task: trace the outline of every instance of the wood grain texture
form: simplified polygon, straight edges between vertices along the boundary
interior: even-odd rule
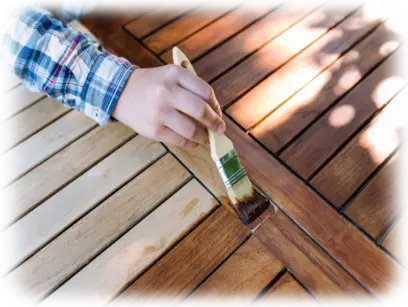
[[[281,208],[321,246],[335,258],[342,266],[356,277],[369,289],[377,295],[381,295],[387,289],[395,287],[398,283],[398,277],[392,273],[400,267],[370,240],[353,226],[344,218],[337,213],[316,194],[263,149],[254,141],[229,120],[225,119],[227,126],[226,134],[233,142],[243,165],[251,179]]]
[[[2,111],[0,114],[0,123],[6,120],[20,112],[34,103],[39,100],[46,96],[42,93],[38,93],[29,91],[26,87],[22,85],[18,85],[18,86],[14,88],[5,94],[0,96],[0,104],[2,107]]]
[[[0,155],[20,143],[65,114],[71,111],[71,110],[60,103],[50,98],[46,98],[38,102],[15,116],[0,124],[0,137],[1,141],[0,146]]]
[[[183,8],[184,9],[176,8],[176,9],[170,5],[170,6],[163,5],[158,8],[147,13],[126,25],[124,28],[137,38],[141,38],[152,33],[152,32],[161,27],[174,20],[192,8],[192,7],[188,6]]]
[[[369,234],[376,239],[387,230],[395,218],[399,211],[395,200],[395,195],[396,191],[395,186],[396,177],[395,170],[398,164],[399,156],[394,156],[381,171],[377,174],[343,212],[361,227]]]
[[[251,134],[259,140],[268,148],[274,152],[278,151],[306,127],[310,123],[318,117],[321,113],[338,99],[345,94],[354,86],[372,69],[382,60],[398,48],[402,42],[402,37],[390,32],[387,26],[396,20],[392,17],[340,58],[332,65],[331,65],[270,115],[252,130]]]
[[[87,116],[74,112],[70,112],[28,139],[0,156],[0,169],[4,170],[0,180],[0,190],[17,179],[36,166],[88,131],[98,125]]]
[[[115,241],[137,223],[152,210],[182,186],[190,177],[186,170],[171,156],[166,155],[112,196],[81,219],[46,246],[0,281],[0,290],[8,284],[13,284],[19,295],[15,296],[16,303],[22,300],[32,304],[36,302],[54,288],[59,285]]]
[[[129,287],[115,302],[120,303],[132,300],[136,300],[147,301],[159,298],[174,302],[179,301],[192,291],[225,259],[249,236],[249,232],[240,222],[236,215],[232,214],[223,206],[221,206],[195,229],[191,233]]]
[[[226,9],[225,7],[211,10],[205,9],[197,9],[185,15],[144,39],[143,42],[152,50],[156,53],[159,54],[176,44],[184,38],[225,14],[230,8]]]
[[[8,218],[2,220],[8,224],[23,216],[28,211],[34,208],[46,198],[59,188],[89,168],[114,150],[134,135],[132,130],[121,124],[117,123],[95,129],[85,135],[53,156],[0,192],[0,196],[7,200],[2,204],[2,208],[8,212]],[[51,147],[47,143],[44,148]],[[67,129],[61,127],[62,132]],[[63,139],[67,136],[59,136]]]
[[[281,157],[287,164],[304,178],[308,178],[320,166],[367,120],[377,111],[386,105],[398,92],[406,83],[403,74],[395,68],[405,47],[402,47],[385,61],[372,73],[354,88],[345,96],[322,117],[282,153]]]
[[[405,237],[405,230],[408,223],[408,214],[405,213],[388,235],[385,238],[382,244],[389,252],[399,260],[406,263],[407,247],[406,241],[404,237]]]
[[[265,303],[268,301],[280,299],[286,302],[300,302],[304,303],[306,301],[310,303],[314,299],[310,295],[290,274],[286,272],[276,283],[263,294],[259,301]]]
[[[222,73],[249,54],[254,52],[268,42],[277,37],[312,11],[315,6],[311,7],[311,5],[295,7],[288,5],[283,5],[252,25],[218,47],[193,64],[198,75],[205,80],[209,81]]]
[[[148,140],[142,136],[138,136],[117,150],[63,189],[0,234],[0,245],[2,249],[9,250],[13,257],[1,263],[0,273],[10,269],[32,254],[71,224],[106,198],[114,191],[156,160],[165,153],[165,149],[159,143]],[[106,135],[107,142],[114,146],[119,142],[123,140],[122,136],[115,135],[114,139]],[[88,156],[87,161],[92,162]]]
[[[80,296],[85,297],[87,301],[103,305],[107,303],[128,283],[157,259],[186,233],[193,227],[206,217],[208,213],[218,205],[208,192],[194,179],[167,200],[137,225],[128,232],[60,288],[45,301],[45,306],[52,306],[71,293],[76,293]]]
[[[342,149],[311,181],[311,184],[325,196],[337,207],[343,205],[346,201],[380,164],[384,162],[397,148],[403,142],[400,138],[403,130],[407,125],[407,121],[403,111],[405,107],[408,96],[408,89],[406,88],[393,98],[377,116]],[[390,206],[390,213],[393,211]]]
[[[281,212],[273,215],[258,228],[255,235],[267,249],[279,259],[280,259],[285,266],[290,268],[291,272],[319,299],[324,300],[328,297],[339,296],[356,299],[367,298],[368,294],[362,286],[361,286],[328,255],[321,249],[303,232]]]
[[[197,300],[221,298],[232,300],[237,300],[241,303],[247,302],[250,303],[268,284],[283,268],[283,264],[269,253],[260,243],[256,238],[252,236],[241,246],[202,284],[190,295],[186,301],[187,303],[192,299]]]
[[[207,26],[182,42],[178,46],[188,58],[190,61],[194,61],[196,58],[222,42],[241,30],[267,13],[270,8],[261,8],[255,7],[255,8],[248,3],[239,7],[235,10],[229,13],[222,18]],[[167,63],[172,63],[172,50],[169,50],[160,57]]]
[[[364,7],[343,21],[333,29],[329,29],[337,24],[344,16],[338,13],[318,11],[317,15],[299,30],[304,33],[295,33],[290,40],[282,41],[277,39],[275,43],[260,50],[256,55],[262,62],[262,66],[253,71],[250,76],[246,76],[243,84],[234,79],[234,83],[241,93],[252,87],[296,53],[318,38],[320,38],[259,84],[252,90],[233,104],[227,111],[245,130],[253,127],[277,108],[314,78],[323,70],[338,59],[340,55],[348,49],[369,31],[379,24],[379,22],[364,22]],[[234,97],[223,96],[218,99],[231,101]],[[357,29],[349,30],[351,25],[360,24]],[[238,67],[233,70],[235,75],[241,75]],[[248,62],[247,67],[254,66]],[[296,44],[290,43],[296,39]],[[228,89],[235,95],[235,91]]]

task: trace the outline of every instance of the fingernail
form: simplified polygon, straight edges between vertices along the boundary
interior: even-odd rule
[[[222,122],[217,128],[217,132],[221,134],[222,133],[224,133],[226,127],[224,122]]]

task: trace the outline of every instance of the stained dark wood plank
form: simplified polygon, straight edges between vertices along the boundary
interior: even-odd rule
[[[199,300],[221,297],[231,299],[239,299],[240,303],[247,302],[251,302],[283,268],[283,264],[265,249],[256,238],[253,236],[241,246],[202,284],[193,293],[186,301],[187,302],[192,299]]]
[[[385,291],[398,285],[398,277],[393,273],[400,268],[395,262],[362,233],[336,212],[305,184],[303,183],[277,160],[269,154],[259,145],[229,120],[225,118],[227,125],[226,135],[232,140],[244,167],[252,180],[259,186],[303,229],[321,246],[335,258],[342,266],[356,277],[370,290],[380,296]]]
[[[283,276],[281,276],[277,282],[263,294],[259,301],[265,303],[272,300],[280,299],[284,300],[288,302],[305,302],[305,301],[309,303],[313,301],[312,297],[290,274],[286,272]]]
[[[176,44],[181,40],[225,14],[230,9],[222,8],[218,8],[210,10],[200,8],[180,18],[144,39],[143,42],[152,50],[156,53],[159,54],[169,48]]]
[[[162,298],[168,301],[178,301],[187,295],[192,291],[225,259],[249,236],[249,231],[244,228],[237,217],[222,206],[203,222],[191,233],[129,287],[115,302],[123,302],[135,299],[145,301],[145,300]]]
[[[151,33],[155,30],[161,27],[174,20],[192,8],[188,6],[182,9],[164,5],[138,18],[132,22],[128,23],[125,27],[131,34],[138,38],[141,38]]]
[[[407,247],[405,237],[406,233],[405,230],[407,229],[408,221],[408,214],[405,213],[404,215],[398,222],[388,235],[387,235],[382,244],[386,249],[392,253],[395,257],[401,261],[406,263]]]
[[[396,177],[395,170],[398,165],[399,160],[398,155],[393,157],[381,171],[376,175],[356,198],[351,203],[345,210],[345,214],[351,218],[355,222],[374,238],[376,239],[387,230],[400,210],[398,210],[395,197],[396,193],[395,186]]]
[[[401,36],[397,35],[390,31],[388,25],[392,23],[395,19],[392,17],[338,60],[320,74],[252,130],[251,134],[259,140],[273,152],[277,152],[323,112],[327,108],[359,82],[372,69],[382,60],[389,55],[399,47],[403,40]]]
[[[323,11],[324,19],[319,21],[318,25],[314,24],[309,24],[302,29],[303,33],[296,33],[296,41],[304,48],[315,39],[321,37],[309,47],[301,52],[289,62],[279,69],[232,105],[227,111],[240,125],[246,129],[252,128],[319,74],[323,70],[339,58],[339,56],[352,46],[371,30],[381,22],[364,22],[365,11],[363,7],[327,33],[323,33],[336,24],[341,18],[340,14],[327,13]],[[258,67],[252,75],[250,81],[238,85],[242,93],[251,87],[288,59],[288,55],[292,55],[291,50],[294,44],[290,41],[280,42],[279,50],[276,46],[267,53],[262,54],[262,49],[258,55],[262,62],[262,67]],[[356,23],[360,26],[352,28]],[[237,75],[241,74],[234,70]],[[227,100],[232,99],[228,96]],[[223,96],[219,99],[223,100]]]
[[[267,13],[271,9],[266,7],[254,7],[248,3],[247,3],[226,15],[193,35],[178,45],[178,46],[186,55],[190,61],[194,61],[196,58],[239,31]],[[169,50],[160,57],[168,63],[172,63],[172,50]]]
[[[281,158],[292,168],[303,177],[307,178],[311,175],[367,120],[377,111],[386,105],[398,92],[404,85],[406,81],[402,72],[395,69],[400,61],[402,54],[405,47],[401,47],[397,52],[392,55],[373,72],[345,96],[322,117],[281,154]]]
[[[275,38],[309,14],[316,6],[303,6],[295,7],[288,5],[283,5],[252,25],[221,45],[193,64],[198,75],[205,80],[209,81],[216,77],[242,59],[246,56],[260,48],[271,40]]]
[[[408,89],[406,88],[391,100],[379,114],[359,133],[313,178],[310,183],[321,192],[330,201],[338,207],[344,204],[345,202],[360,185],[369,177],[371,173],[393,153],[401,143],[401,134],[403,130],[407,125],[406,115],[404,117],[404,111],[408,97]]]

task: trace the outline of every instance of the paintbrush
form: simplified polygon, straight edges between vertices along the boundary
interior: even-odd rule
[[[216,166],[226,188],[231,205],[234,208],[243,224],[248,226],[254,232],[270,214],[274,208],[269,199],[258,191],[249,179],[241,163],[231,140],[223,134],[217,134],[208,129],[211,152],[211,156]],[[178,47],[173,47],[173,60],[174,64],[179,65],[187,69],[195,75],[197,75],[192,65],[188,59]],[[215,100],[215,97],[210,98]]]

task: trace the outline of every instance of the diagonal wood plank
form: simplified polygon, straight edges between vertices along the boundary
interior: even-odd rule
[[[42,93],[38,93],[29,91],[25,86],[19,85],[11,90],[5,94],[0,96],[0,102],[2,107],[2,111],[0,114],[0,123],[6,120],[20,112],[34,103],[39,100],[46,96]]]
[[[0,69],[0,75],[2,79],[0,79],[4,82],[0,82],[0,95],[3,94],[12,89],[20,84],[21,84],[21,82],[19,78],[10,72],[2,69],[1,71]]]
[[[240,125],[246,129],[252,128],[277,108],[314,78],[323,70],[333,63],[344,53],[381,22],[364,21],[364,6],[336,26],[335,25],[341,20],[341,16],[332,16],[333,13],[327,13],[321,11],[325,19],[319,21],[318,25],[309,23],[305,28],[301,29],[303,34],[297,33],[288,41],[277,41],[278,45],[271,45],[262,49],[255,55],[254,62],[258,56],[258,61],[262,61],[262,66],[257,66],[244,82],[234,79],[234,83],[239,92],[235,93],[231,88],[227,91],[233,93],[233,97],[223,95],[218,99],[230,101],[253,86],[259,81],[286,61],[292,53],[293,48],[297,53],[301,49],[291,41],[295,40],[303,47],[318,38],[314,43],[304,50],[282,67],[277,70],[231,106],[227,111]],[[239,76],[243,71],[238,67],[234,69],[234,74]],[[349,30],[355,24],[360,25],[355,29]],[[248,62],[247,67],[255,66]]]
[[[208,26],[204,28],[182,42],[178,46],[189,59],[190,61],[194,61],[198,57],[214,47],[257,20],[267,13],[271,9],[266,7],[253,7],[253,4],[245,3],[244,4]],[[160,57],[167,63],[172,63],[172,50],[169,50]]]
[[[221,45],[193,64],[198,75],[205,80],[209,82],[220,74],[233,66],[237,62],[243,59],[248,55],[254,52],[265,44],[277,37],[291,27],[301,20],[318,6],[306,6],[300,5],[294,7],[289,4],[283,5]]]
[[[5,294],[10,291],[14,293],[13,300],[17,303],[34,304],[67,279],[115,241],[177,190],[191,177],[188,173],[170,154],[165,156],[128,184],[81,219],[42,249],[0,281],[0,292]]]
[[[163,5],[158,8],[149,12],[124,26],[126,27],[124,28],[137,38],[141,38],[145,36],[150,34],[157,29],[176,19],[192,8],[192,7],[188,6],[181,9],[179,8],[175,8],[171,5]]]
[[[88,131],[97,126],[97,123],[84,115],[76,112],[70,112],[28,139],[22,143],[0,156],[0,169],[4,170],[0,180],[0,190],[11,183],[42,162]]]
[[[241,304],[245,302],[250,303],[284,267],[282,263],[271,255],[260,243],[256,238],[252,236],[242,245],[213,273],[190,296],[184,302],[188,303],[192,300],[196,300],[213,299],[218,297],[228,298],[229,301],[234,300],[238,300]]]
[[[118,304],[133,300],[147,301],[159,298],[165,299],[167,301],[178,302],[192,291],[225,259],[249,236],[249,231],[244,228],[237,217],[226,209],[225,206],[221,206],[192,232],[129,287],[113,302]]]
[[[395,202],[395,180],[395,170],[400,161],[397,153],[386,165],[369,183],[363,190],[349,205],[344,212],[349,217],[361,227],[369,234],[376,239],[386,231],[393,221],[398,213],[398,209]]]
[[[338,214],[305,184],[301,181],[279,162],[229,120],[225,119],[227,126],[227,135],[233,142],[242,163],[251,178],[283,210],[307,233],[321,246],[336,259],[338,263],[362,282],[366,287],[379,296],[385,291],[394,287],[398,284],[398,277],[393,273],[401,267],[370,240],[353,226],[343,217]]]
[[[175,21],[144,39],[143,42],[153,51],[158,54],[159,54],[176,44],[184,38],[217,19],[231,9],[226,7],[209,10],[200,8],[193,11]]]
[[[0,228],[4,227],[22,216],[27,212],[34,208],[47,197],[59,188],[89,168],[92,164],[96,163],[132,137],[135,133],[130,129],[120,123],[109,125],[105,127],[98,127],[85,135],[47,160],[0,192],[0,198],[7,200],[2,204],[2,209],[7,211],[7,217],[1,220]],[[68,129],[72,123],[68,123],[66,128],[61,127],[62,132]],[[50,144],[44,144],[45,148],[51,147]],[[60,138],[65,139],[67,135],[61,135]]]
[[[401,143],[400,136],[401,130],[408,126],[404,110],[408,96],[408,88],[405,88],[393,98],[375,118],[344,147],[310,182],[319,191],[330,201],[337,207],[343,205],[356,189],[369,177],[371,173],[393,153]]]
[[[406,240],[404,240],[406,226],[408,225],[408,214],[404,213],[403,217],[399,220],[397,224],[385,238],[382,244],[385,248],[389,251],[398,259],[406,264],[407,247]]]
[[[193,227],[204,219],[211,210],[219,205],[211,196],[196,180],[192,180],[125,235],[55,292],[45,300],[45,306],[52,306],[71,293],[75,293],[86,298],[86,301],[100,305],[105,305],[128,283],[156,260],[186,233]]]
[[[10,252],[14,256],[9,258],[10,262],[2,261],[0,272],[7,271],[31,255],[64,230],[68,226],[102,201],[118,188],[151,164],[166,152],[164,148],[159,143],[148,140],[141,136],[137,136],[67,186],[0,234],[0,244],[1,248]],[[106,139],[111,145],[114,140],[121,140],[116,134],[113,140],[107,134]]]
[[[263,302],[265,303],[274,300],[280,299],[286,302],[303,302],[301,303],[307,302],[309,303],[313,301],[313,298],[290,274],[286,272],[283,276],[279,278],[280,279],[260,297],[259,302]]]
[[[277,152],[314,120],[326,109],[355,86],[359,82],[362,80],[367,73],[399,47],[403,41],[402,37],[393,33],[388,30],[388,25],[395,21],[394,15],[367,37],[361,41],[332,65],[331,65],[281,106],[251,131],[251,134],[259,140],[267,147],[274,152]],[[377,49],[380,52],[372,52]]]
[[[399,62],[405,47],[403,46],[380,65],[377,69],[354,88],[303,134],[281,154],[282,159],[291,167],[304,178],[311,176],[350,136],[376,112],[385,106],[402,88],[407,83],[403,73],[394,69]]]
[[[46,98],[38,102],[15,116],[0,124],[0,137],[1,141],[0,146],[0,154],[2,154],[31,136],[70,111],[72,111],[60,103],[50,98]]]

